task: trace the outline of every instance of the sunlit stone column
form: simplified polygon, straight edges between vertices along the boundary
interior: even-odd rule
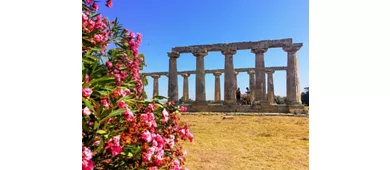
[[[224,77],[224,103],[227,104],[233,104],[234,102],[235,97],[234,81],[234,72],[233,59],[233,55],[236,54],[236,50],[225,50],[221,52],[225,57]]]
[[[189,94],[188,83],[188,77],[191,75],[187,73],[183,73],[181,74],[184,80],[183,83],[183,102],[187,102],[189,98]]]
[[[206,103],[205,84],[205,78],[204,61],[204,57],[208,54],[206,49],[200,49],[196,51],[198,52],[194,52],[193,55],[196,56],[196,103]]]
[[[265,77],[265,73],[264,54],[268,48],[256,48],[258,49],[253,49],[250,51],[256,55],[255,62],[255,67],[256,81],[255,96],[255,100],[257,101],[264,102],[266,98]]]
[[[169,101],[173,101],[176,103],[178,100],[178,87],[177,68],[177,58],[179,58],[180,54],[179,52],[173,51],[172,52],[168,52],[168,56],[170,57],[169,64],[168,89],[168,93]]]
[[[250,70],[251,71],[248,71],[249,76],[249,80],[250,96],[250,101],[253,102],[255,97],[255,70]]]
[[[284,47],[283,48],[284,51],[288,53],[287,72],[287,96],[288,104],[292,105],[297,104],[302,104],[301,100],[300,85],[299,79],[298,64],[297,56],[296,52],[301,48],[302,44],[293,44],[292,46]]]
[[[275,104],[274,97],[274,89],[273,74],[276,71],[272,70],[268,70],[266,71],[268,80],[267,79],[268,83],[268,94],[267,99],[270,104]]]
[[[238,87],[237,82],[237,75],[240,73],[236,71],[234,71],[234,91],[235,93]],[[235,99],[236,99],[236,97],[238,96],[234,95]]]
[[[154,81],[153,82],[153,97],[155,96],[159,96],[159,86],[158,79],[162,76],[158,75],[151,75],[151,77],[152,77]]]
[[[220,75],[223,73],[219,72],[214,72],[213,74],[215,77],[215,94],[214,101],[217,102],[221,100],[220,85]]]

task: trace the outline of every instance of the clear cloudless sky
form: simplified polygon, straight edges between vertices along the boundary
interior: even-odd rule
[[[141,53],[145,54],[147,66],[140,72],[153,72],[168,71],[169,61],[167,54],[173,47],[180,46],[220,43],[267,40],[272,39],[292,38],[294,43],[303,43],[303,47],[297,52],[299,64],[299,72],[301,91],[309,85],[309,36],[309,5],[307,0],[224,0],[113,0],[113,8],[104,7],[104,0],[99,5],[101,13],[112,21],[116,16],[125,28],[135,32],[139,32],[144,36],[139,49]],[[287,66],[287,53],[280,48],[271,48],[265,54],[265,66]],[[248,50],[238,50],[234,58],[234,68],[255,67],[255,55]],[[210,52],[205,58],[205,69],[224,69],[224,56],[219,52]],[[286,96],[286,71],[275,71],[274,76],[275,95]],[[196,70],[196,58],[191,54],[181,54],[177,63],[178,71],[191,70]],[[206,73],[206,100],[214,100],[214,76]],[[248,73],[240,72],[237,77],[238,85],[243,93],[249,85],[249,77]],[[167,97],[168,87],[168,77],[162,76],[159,80],[159,94]],[[191,99],[195,99],[195,75],[190,75],[189,80],[189,93]],[[153,87],[153,79],[148,77],[149,84],[144,88],[150,99],[152,95]],[[183,93],[183,78],[178,75],[179,99]],[[221,96],[223,100],[223,88],[224,77],[221,75]]]

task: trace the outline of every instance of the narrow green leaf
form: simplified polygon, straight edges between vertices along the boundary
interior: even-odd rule
[[[89,100],[88,99],[84,99],[83,97],[83,101],[84,103],[93,113],[93,115],[95,111],[93,106],[91,104]]]
[[[112,112],[107,116],[100,121],[99,123],[101,123],[106,120],[114,116],[116,116],[122,114],[124,114],[122,113],[126,110],[124,109],[118,109],[120,110],[116,110]]]
[[[98,130],[97,133],[99,134],[103,134],[108,133],[106,131],[102,130]]]

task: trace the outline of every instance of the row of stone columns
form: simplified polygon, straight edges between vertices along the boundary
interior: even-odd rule
[[[270,101],[272,97],[267,96],[265,78],[266,71],[264,61],[264,54],[269,48],[255,48],[250,51],[255,54],[255,71],[250,73],[250,79],[251,93],[254,98],[253,100],[263,102]],[[283,47],[283,50],[288,53],[287,74],[287,97],[289,104],[301,104],[300,95],[298,71],[298,63],[296,53],[300,48],[299,46],[292,46],[288,47]],[[234,73],[233,56],[238,51],[234,50],[224,50],[220,52],[225,56],[224,77],[225,75],[224,84],[224,102],[231,105],[235,99],[235,92],[237,88],[237,76],[238,72]],[[204,58],[208,53],[208,51],[204,49],[199,49],[192,54],[196,57],[196,103],[206,103],[205,86],[205,81]],[[170,101],[178,101],[177,62],[176,60],[181,53],[173,51],[168,53],[169,59],[169,69],[168,96]],[[186,100],[188,100],[188,79],[187,81],[187,87],[182,89],[187,89],[183,96],[187,95]],[[272,74],[266,73],[269,75],[268,79],[273,79]],[[272,83],[270,88],[273,92],[273,85]],[[272,95],[269,92],[268,90],[268,95]],[[215,97],[215,99],[220,98],[221,97]],[[253,79],[255,75],[256,79]],[[219,75],[218,80],[219,82]]]
[[[270,70],[266,72],[268,76],[268,92],[267,101],[272,104],[274,103],[274,95],[273,76],[274,70]],[[215,77],[215,92],[214,101],[220,101],[221,99],[220,86],[220,77],[222,74],[222,72],[214,72],[213,74]],[[189,97],[188,78],[191,75],[188,73],[180,73],[183,78],[183,100],[184,102],[188,101]],[[249,85],[251,93],[251,96],[250,101],[254,101],[255,87],[255,83],[254,78],[255,72],[254,70],[250,70],[249,72],[248,70],[249,78]],[[162,76],[160,75],[150,75],[153,79],[153,96],[157,96],[159,95],[159,91],[158,86],[159,86],[158,79]],[[235,71],[234,72],[234,88],[237,89],[237,76],[239,72]]]

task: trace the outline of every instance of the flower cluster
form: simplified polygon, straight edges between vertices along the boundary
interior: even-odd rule
[[[82,135],[83,139],[82,152],[82,170],[103,169],[165,169],[182,170],[187,152],[183,151],[179,141],[183,140],[192,142],[194,138],[186,124],[181,124],[179,108],[172,102],[164,104],[160,103],[156,100],[152,101],[144,101],[144,94],[143,87],[146,82],[140,71],[144,65],[144,56],[137,51],[142,40],[142,35],[123,28],[116,20],[110,22],[100,14],[97,13],[99,6],[95,0],[83,0],[82,29],[83,36],[82,53],[82,102]],[[112,8],[112,0],[106,0],[105,6]],[[109,43],[115,44],[116,48],[106,50]],[[180,111],[187,111],[186,107],[181,107]],[[107,61],[102,60],[107,57]]]

